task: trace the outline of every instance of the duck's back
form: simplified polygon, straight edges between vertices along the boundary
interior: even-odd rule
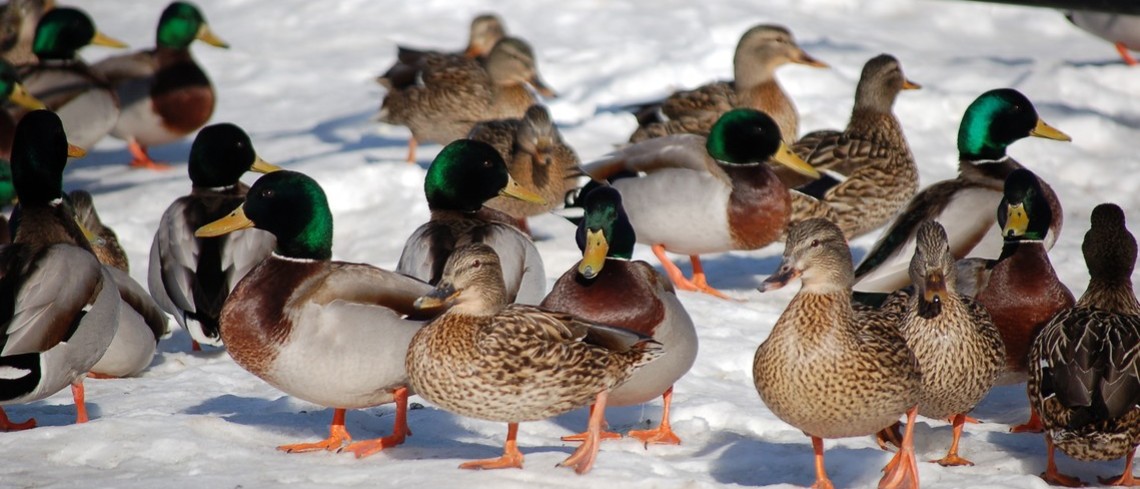
[[[60,63],[46,63],[21,68],[22,83],[31,95],[40,100],[60,117],[70,143],[86,149],[91,147],[111,131],[117,120],[119,113],[118,99],[104,79],[91,72],[87,65],[79,61]]]
[[[445,144],[465,136],[476,121],[499,118],[491,112],[494,95],[490,76],[477,61],[457,56],[428,55],[425,60],[416,84],[405,88],[392,90],[385,96],[381,109],[380,119],[385,122],[408,126],[417,140],[430,141]]]

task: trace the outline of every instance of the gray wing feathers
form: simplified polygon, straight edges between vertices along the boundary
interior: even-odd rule
[[[77,314],[82,310],[90,308],[103,284],[102,268],[92,254],[80,248],[69,245],[56,245],[49,248],[36,263],[35,268],[26,279],[16,298],[16,308],[12,318],[6,329],[7,341],[1,354],[5,356],[46,351],[65,339]]]

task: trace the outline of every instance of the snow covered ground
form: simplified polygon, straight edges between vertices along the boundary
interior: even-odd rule
[[[246,128],[264,159],[316,177],[329,194],[336,221],[335,258],[393,267],[406,236],[427,218],[421,179],[438,146],[422,146],[417,166],[402,163],[408,131],[371,122],[383,91],[371,79],[391,63],[397,43],[458,50],[471,17],[486,10],[502,14],[509,30],[535,45],[544,79],[562,95],[549,105],[566,138],[586,161],[626,139],[635,121],[617,107],[731,75],[732,51],[743,30],[762,21],[789,25],[805,49],[834,68],[784,67],[778,74],[802,113],[801,129],[840,128],[846,123],[857,77],[865,60],[884,51],[899,58],[908,77],[926,88],[900,95],[896,108],[920,166],[923,185],[955,175],[957,122],[968,103],[986,89],[1009,86],[1028,94],[1046,121],[1074,137],[1071,144],[1036,139],[1016,143],[1010,153],[1050,182],[1065,205],[1065,229],[1051,255],[1062,279],[1079,295],[1088,280],[1079,248],[1093,205],[1114,200],[1139,223],[1140,72],[1120,64],[1111,46],[1068,25],[1058,12],[954,1],[898,0],[726,0],[717,2],[604,0],[417,1],[199,0],[212,28],[234,46],[229,52],[200,45],[193,48],[221,93],[214,121],[232,121]],[[698,325],[702,348],[694,368],[676,387],[673,421],[683,446],[644,448],[633,440],[605,443],[594,470],[584,477],[554,466],[574,449],[558,437],[585,427],[585,411],[522,426],[519,441],[526,458],[526,470],[472,472],[455,469],[461,461],[500,454],[506,426],[458,417],[428,406],[409,412],[413,435],[406,444],[359,461],[346,454],[282,454],[275,445],[324,438],[332,411],[285,396],[236,366],[222,350],[192,354],[184,331],[163,342],[151,369],[138,379],[86,382],[92,422],[73,426],[74,410],[67,390],[41,402],[7,409],[14,420],[35,416],[42,426],[26,432],[0,433],[0,487],[230,488],[311,487],[658,487],[805,486],[814,481],[810,443],[802,433],[776,419],[760,402],[751,381],[752,356],[797,287],[762,296],[754,288],[777,264],[783,244],[761,250],[706,257],[710,281],[744,302],[732,303],[686,292],[680,295]],[[154,149],[152,155],[176,165],[170,172],[131,171],[124,143],[108,138],[66,172],[65,187],[92,190],[102,218],[118,232],[139,281],[145,284],[147,252],[163,208],[190,188],[184,167],[190,140]],[[920,463],[923,487],[1043,487],[1044,445],[1041,436],[1007,434],[1007,426],[1028,416],[1022,387],[995,390],[973,414],[986,423],[968,426],[961,452],[978,465],[959,469]],[[152,46],[154,26],[166,0],[74,0],[91,14],[102,31],[140,48]],[[871,487],[890,456],[866,437],[826,442],[828,471],[838,487]],[[570,224],[552,215],[533,221],[551,282],[578,258]],[[385,406],[348,414],[348,428],[359,440],[389,433],[393,407]],[[950,441],[950,428],[941,420],[921,420],[916,429],[919,458],[938,459]],[[622,431],[659,419],[660,404],[608,410],[610,424]],[[1083,464],[1061,457],[1061,468],[1086,480],[1120,473],[1122,462]],[[83,55],[92,62],[113,52],[89,47]],[[858,259],[876,235],[851,243]],[[639,246],[635,257],[655,263],[648,248]]]

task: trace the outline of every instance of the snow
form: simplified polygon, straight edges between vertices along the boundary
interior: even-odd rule
[[[845,125],[857,77],[865,60],[882,52],[894,54],[922,91],[902,93],[895,107],[919,163],[924,185],[956,174],[955,138],[960,116],[973,97],[990,88],[1013,86],[1030,96],[1046,121],[1074,137],[1071,144],[1035,139],[1015,143],[1010,153],[1051,183],[1065,206],[1065,229],[1051,254],[1061,279],[1079,295],[1088,280],[1079,248],[1092,206],[1108,199],[1140,217],[1140,160],[1134,145],[1140,138],[1137,72],[1119,63],[1112,46],[1071,27],[1058,12],[968,2],[895,0],[728,0],[717,2],[598,0],[567,2],[544,0],[373,2],[199,0],[212,29],[234,47],[227,51],[199,45],[194,53],[218,86],[220,103],[213,121],[237,122],[249,132],[260,155],[270,162],[310,174],[324,186],[335,214],[335,258],[392,268],[406,237],[428,217],[421,186],[426,166],[440,146],[422,146],[417,166],[403,163],[408,131],[371,122],[383,91],[371,79],[393,61],[395,42],[458,50],[473,15],[497,10],[511,31],[534,44],[544,79],[562,95],[549,105],[566,138],[586,161],[603,154],[630,135],[635,121],[618,107],[731,75],[731,55],[741,32],[755,23],[774,22],[788,25],[808,52],[833,66],[829,71],[788,65],[778,75],[800,109],[804,131]],[[39,402],[7,409],[14,420],[35,416],[42,426],[30,431],[0,434],[0,487],[230,488],[311,487],[707,487],[811,485],[814,475],[809,439],[765,409],[751,383],[751,358],[797,287],[762,295],[754,287],[777,266],[782,243],[762,250],[707,256],[710,281],[741,300],[737,304],[683,291],[680,296],[697,324],[702,346],[694,368],[676,386],[673,421],[683,446],[645,448],[631,440],[604,443],[595,469],[584,477],[554,466],[574,449],[558,437],[585,428],[585,410],[522,426],[518,442],[527,459],[525,470],[458,471],[459,462],[499,455],[507,427],[452,415],[427,405],[408,414],[413,436],[403,445],[359,461],[346,454],[283,454],[275,445],[324,438],[333,411],[288,397],[237,367],[223,350],[191,354],[185,331],[163,341],[153,366],[138,379],[86,382],[92,422],[77,426],[68,390]],[[131,171],[123,142],[107,138],[66,171],[65,187],[90,189],[103,219],[119,233],[136,279],[145,284],[147,252],[163,208],[190,189],[184,167],[191,139],[154,149],[152,155],[176,165],[170,172]],[[1028,417],[1023,385],[996,389],[972,414],[986,423],[967,426],[961,453],[978,465],[956,468],[920,463],[924,488],[1043,487],[1044,444],[1041,436],[1008,434],[1007,427]],[[139,48],[152,46],[154,26],[165,1],[76,0],[106,33]],[[837,487],[871,487],[890,456],[866,437],[826,441],[827,468]],[[572,226],[554,215],[533,220],[551,283],[578,258]],[[388,434],[395,409],[390,405],[349,413],[347,427],[358,440]],[[941,458],[951,437],[945,421],[921,419],[915,429],[919,459]],[[659,420],[660,401],[645,406],[608,409],[611,427],[621,431]],[[1084,479],[1119,474],[1124,462],[1080,463],[1060,456],[1060,469]],[[877,237],[873,234],[851,243],[858,260]],[[83,55],[92,62],[114,52],[88,47]],[[639,245],[634,256],[658,266],[647,248]]]

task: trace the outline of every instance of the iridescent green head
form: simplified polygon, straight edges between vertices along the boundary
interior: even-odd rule
[[[97,31],[96,27],[90,17],[82,11],[74,8],[56,8],[47,12],[38,23],[33,43],[33,52],[41,59],[59,59],[66,60],[75,58],[79,49],[90,44],[111,47],[127,47],[124,43],[108,37]]]
[[[191,148],[188,165],[189,176],[195,187],[211,188],[226,187],[236,184],[242,175],[249,171],[268,173],[280,169],[264,161],[256,153],[249,137],[239,126],[229,123],[220,123],[205,127],[197,135]]]
[[[600,186],[589,192],[584,198],[583,204],[585,215],[579,223],[576,234],[577,245],[583,253],[583,258],[578,265],[578,273],[588,279],[595,278],[604,266],[606,259],[616,259],[627,260],[631,259],[636,238],[633,228],[624,211],[620,193],[612,187]]]
[[[987,160],[1000,159],[1006,155],[1006,148],[1015,141],[1031,136],[1064,141],[1072,141],[1068,136],[1050,126],[1040,119],[1035,108],[1028,98],[1014,89],[1005,88],[988,91],[977,98],[966,110],[959,129],[958,140],[958,148],[961,160]]]
[[[172,2],[163,12],[160,18],[157,30],[156,42],[158,46],[175,49],[187,49],[194,40],[201,40],[216,47],[229,48],[227,44],[215,35],[210,30],[204,16],[196,6],[187,2]]]
[[[542,204],[544,200],[535,193],[525,189],[512,179],[500,154],[488,144],[476,140],[460,139],[445,146],[432,162],[426,176],[424,186],[429,208],[433,210],[445,210],[467,212],[475,212],[481,209],[484,202],[499,195],[504,195]]]
[[[727,112],[718,119],[711,129],[706,141],[706,148],[710,156],[719,161],[732,164],[761,164],[771,159],[811,178],[819,178],[819,173],[797,156],[783,143],[778,126],[767,114],[753,109],[739,108]]]
[[[1004,194],[997,211],[997,220],[1005,241],[1043,240],[1048,232],[1053,216],[1052,211],[1036,175],[1025,169],[1018,169],[1011,173],[1005,181]]]
[[[13,183],[13,179],[11,165],[9,161],[0,160],[0,207],[4,207],[14,202],[16,198],[16,194],[15,187]]]

